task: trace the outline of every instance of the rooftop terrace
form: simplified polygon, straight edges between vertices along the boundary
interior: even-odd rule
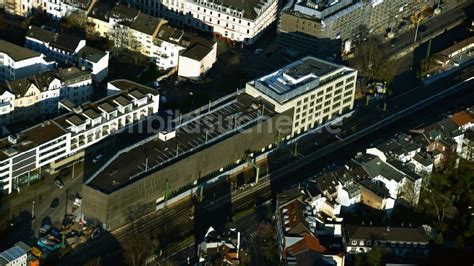
[[[255,88],[281,103],[285,102],[306,92],[314,89],[333,79],[343,75],[354,70],[347,68],[346,67],[312,57],[305,57],[270,74],[259,79],[255,80]]]

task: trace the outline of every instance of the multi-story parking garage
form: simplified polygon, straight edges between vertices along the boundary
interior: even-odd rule
[[[127,223],[127,209],[139,206],[149,212],[154,210],[157,201],[169,193],[193,184],[197,181],[228,166],[243,160],[249,151],[261,151],[272,147],[279,139],[301,133],[331,117],[341,114],[342,110],[351,109],[353,105],[353,96],[357,72],[349,68],[314,58],[307,57],[265,77],[255,80],[251,84],[262,84],[260,89],[253,89],[250,83],[246,89],[227,96],[190,114],[177,118],[172,124],[151,137],[121,151],[104,164],[100,169],[86,179],[83,189],[83,202],[82,209],[86,217],[100,220],[107,229],[115,229]],[[330,101],[321,115],[306,114],[308,120],[303,127],[294,122],[296,112],[313,108],[312,103],[316,104],[320,97]],[[347,101],[341,104],[344,90],[348,92]],[[323,92],[323,96],[315,97],[319,91]],[[338,100],[331,101],[334,96]],[[334,107],[335,102],[340,104]]]

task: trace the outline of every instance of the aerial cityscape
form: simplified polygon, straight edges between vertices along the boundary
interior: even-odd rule
[[[402,265],[474,265],[474,25],[474,1],[463,0],[13,0],[0,0],[0,266],[79,265],[255,265],[355,266]]]

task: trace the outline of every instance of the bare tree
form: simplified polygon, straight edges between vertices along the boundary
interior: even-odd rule
[[[418,204],[419,195],[417,194],[415,186],[413,182],[407,181],[406,183],[405,181],[399,192],[399,197],[400,197],[407,201],[410,205],[415,206]]]
[[[145,233],[146,228],[145,223],[143,216],[147,213],[145,204],[137,204],[127,208],[125,211],[125,214],[129,223],[129,232],[131,232],[131,236],[124,244],[125,254],[127,262],[131,265],[135,266],[140,265],[144,265],[147,258],[152,255],[157,253],[159,245],[158,241],[156,239],[152,239],[150,235]]]

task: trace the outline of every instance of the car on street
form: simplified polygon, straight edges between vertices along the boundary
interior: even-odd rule
[[[50,205],[50,208],[54,210],[55,209],[59,206],[59,198],[57,197],[55,197],[52,201]]]
[[[46,224],[42,226],[39,231],[40,234],[44,234],[48,233],[51,228],[51,226],[47,224]]]
[[[263,49],[259,48],[257,49],[255,49],[254,54],[257,55],[263,52]]]
[[[54,182],[57,187],[61,189],[64,188],[64,184],[60,179],[56,179]]]
[[[103,155],[101,154],[97,155],[92,161],[93,163],[97,163],[98,162],[102,159]]]
[[[398,45],[400,43],[398,39],[394,38],[396,39],[392,39],[392,41],[390,43],[392,47],[394,47]]]

